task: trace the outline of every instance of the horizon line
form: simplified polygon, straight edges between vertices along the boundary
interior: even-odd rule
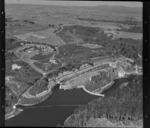
[[[129,7],[140,7],[138,8],[142,7],[142,2],[124,2],[112,1],[114,2],[110,1],[59,1],[43,0],[31,0],[33,1],[29,0],[5,0],[5,4],[23,4],[38,5],[46,5],[61,6],[76,6],[74,7],[78,6],[76,7],[81,6],[87,7],[100,6],[114,6]]]

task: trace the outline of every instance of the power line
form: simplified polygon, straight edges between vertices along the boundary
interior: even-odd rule
[[[73,107],[78,106],[76,107],[81,106],[85,106],[83,105],[49,105],[47,106],[31,106],[25,107],[25,109],[34,108],[42,108],[55,107]]]

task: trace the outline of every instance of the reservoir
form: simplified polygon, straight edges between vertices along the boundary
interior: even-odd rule
[[[77,108],[78,105],[85,105],[93,99],[99,98],[99,96],[97,96],[91,95],[87,93],[82,89],[63,90],[59,90],[59,85],[53,88],[52,95],[49,96],[49,98],[41,103],[34,106],[28,107],[19,107],[24,109],[24,111],[18,115],[6,121],[5,124],[7,126],[48,126],[56,126],[58,123],[62,125],[66,118],[73,113],[75,108]]]

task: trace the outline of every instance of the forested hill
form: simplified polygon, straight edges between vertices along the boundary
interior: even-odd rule
[[[130,76],[129,78],[125,78],[118,80],[116,80],[114,85],[109,89],[104,92],[105,96],[106,97],[101,97],[92,101],[87,105],[83,107],[79,107],[79,108],[75,110],[74,114],[68,117],[64,123],[65,128],[66,127],[86,127],[90,126],[95,127],[116,126],[135,126],[142,127],[142,117],[143,119],[142,110],[142,78],[138,76]]]

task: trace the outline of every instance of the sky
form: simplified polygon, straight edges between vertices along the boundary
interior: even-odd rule
[[[48,5],[57,5],[61,6],[59,5],[64,6],[94,6],[101,5],[116,6],[120,6],[135,7],[142,7],[142,2],[121,2],[115,1],[117,2],[112,1],[114,2],[110,1],[62,1],[54,0],[56,1],[52,0],[54,1],[50,0],[5,0],[6,5],[7,3],[12,4],[33,4]]]

